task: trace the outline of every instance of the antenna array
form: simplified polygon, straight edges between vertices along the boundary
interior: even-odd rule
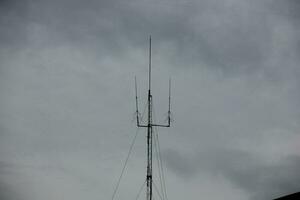
[[[148,111],[147,120],[147,124],[142,124],[141,122],[138,103],[137,84],[136,78],[135,77],[135,82],[136,104],[136,115],[137,127],[142,127],[147,128],[147,166],[146,181],[147,187],[146,198],[147,200],[151,200],[153,199],[152,194],[153,193],[152,188],[153,183],[152,174],[152,157],[153,131],[153,127],[170,127],[171,109],[171,79],[169,79],[169,94],[168,115],[168,123],[166,124],[153,124],[152,117],[152,109],[153,105],[152,104],[151,83],[151,63],[152,57],[151,59],[152,54],[151,49],[151,35],[149,38],[149,59],[148,86],[148,99],[147,103]]]

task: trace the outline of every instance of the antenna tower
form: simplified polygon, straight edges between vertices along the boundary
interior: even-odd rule
[[[136,115],[137,127],[142,127],[147,128],[147,162],[146,183],[147,187],[146,196],[146,200],[151,200],[153,199],[152,192],[153,179],[152,178],[152,147],[153,139],[152,141],[153,135],[153,127],[170,127],[171,110],[170,112],[171,106],[170,102],[171,98],[171,81],[169,78],[169,94],[168,115],[168,120],[167,118],[168,123],[164,125],[162,124],[153,124],[152,119],[152,104],[151,83],[151,35],[149,38],[149,56],[148,87],[148,98],[147,103],[148,111],[147,120],[147,124],[141,124],[140,115],[138,107],[137,83],[135,77],[135,81],[136,103]]]

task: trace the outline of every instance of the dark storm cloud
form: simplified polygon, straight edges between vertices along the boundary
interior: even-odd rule
[[[273,11],[274,14],[277,14],[288,18],[292,20],[292,21],[290,22],[295,23],[295,25],[300,25],[299,23],[300,13],[299,15],[300,7],[300,2],[296,0],[288,0],[284,1],[271,1],[270,6],[270,7]]]
[[[155,39],[157,46],[171,44],[172,52],[166,59],[173,61],[175,66],[193,67],[192,66],[214,68],[228,74],[239,72],[247,73],[258,70],[269,68],[267,61],[273,59],[272,51],[281,49],[281,47],[273,45],[274,39],[272,35],[275,28],[283,23],[282,31],[290,31],[286,25],[297,23],[297,18],[289,19],[297,9],[296,1],[278,2],[243,1],[239,2],[231,1],[221,3],[217,1],[203,1],[199,2],[191,1],[157,1],[153,2],[147,1],[97,1],[91,0],[84,3],[80,1],[61,1],[57,2],[41,1],[27,1],[28,22],[34,23],[32,28],[44,28],[47,33],[47,39],[54,43],[69,41],[75,45],[86,46],[100,50],[98,55],[114,54],[126,51],[127,46],[133,45],[139,48],[143,47],[145,38],[151,33]],[[300,48],[290,47],[289,52],[284,52],[289,58],[291,53]],[[298,42],[298,37],[290,35],[288,40]],[[271,66],[272,70],[278,66]]]
[[[12,187],[3,183],[0,180],[0,198],[2,199],[11,200],[15,200],[13,199],[18,200],[23,198],[17,197],[15,196],[19,196],[17,194],[16,195],[17,191],[12,191]]]
[[[190,178],[194,176],[197,172],[197,168],[189,156],[185,156],[181,155],[178,151],[166,150],[164,153],[164,158],[166,159],[167,165],[168,166],[179,176],[186,178]]]
[[[0,36],[1,50],[4,48],[12,48],[12,46],[17,46],[21,45],[24,41],[25,37],[26,21],[27,15],[26,11],[27,7],[26,1],[13,1],[5,0],[0,2],[0,21],[1,27]]]
[[[300,162],[300,156],[293,156],[285,158],[281,160],[277,163],[266,163],[261,159],[243,152],[226,151],[218,154],[218,161],[214,163],[217,169],[217,173],[219,172],[230,180],[238,187],[240,187],[248,191],[251,195],[253,199],[261,200],[266,199],[271,199],[282,196],[285,194],[293,193],[300,190],[300,174],[298,169]]]
[[[99,56],[103,54],[113,54],[126,51],[126,45],[134,45],[140,48],[146,35],[153,34],[158,46],[171,43],[174,52],[170,58],[176,65],[188,67],[195,66],[200,67],[200,63],[204,63],[204,66],[220,69],[224,72],[228,71],[232,73],[243,71],[250,72],[254,70],[264,68],[266,60],[270,59],[270,52],[272,48],[272,31],[278,20],[295,15],[298,3],[294,1],[279,2],[275,1],[249,1],[233,2],[204,1],[200,2],[190,1],[153,1],[100,1],[90,0],[85,2],[77,1],[24,1],[23,6],[11,3],[10,7],[14,8],[12,17],[4,16],[11,20],[17,17],[16,22],[11,24],[25,28],[29,29],[25,35],[31,34],[30,29],[34,29],[44,28],[46,36],[49,42],[56,43],[69,41],[75,44],[101,49]],[[6,37],[13,37],[8,33],[18,34],[18,29],[10,28],[10,32],[6,33]],[[299,20],[293,19],[287,23],[292,23]],[[18,39],[18,35],[14,35],[13,39]],[[19,7],[27,9],[18,11]],[[25,37],[23,32],[20,38]],[[290,38],[291,41],[298,38]],[[296,49],[290,49],[291,53]],[[99,42],[95,43],[96,38]]]
[[[226,70],[252,69],[257,67],[262,61],[268,48],[270,31],[266,13],[256,13],[255,8],[248,10],[248,2],[238,3],[235,7],[214,1],[208,2],[199,2],[189,1],[183,2],[161,1],[154,2],[144,1],[98,1],[90,0],[84,3],[80,1],[24,1],[23,5],[12,6],[10,13],[3,14],[9,20],[15,21],[7,34],[5,40],[12,41],[19,38],[30,37],[31,29],[39,31],[39,28],[45,28],[46,39],[53,43],[70,41],[75,44],[86,45],[102,50],[106,53],[124,52],[125,45],[132,44],[140,46],[146,35],[153,34],[157,44],[171,42],[177,53],[171,59],[180,66],[198,65],[199,61],[203,62],[212,67],[217,67]],[[8,33],[19,34],[20,27],[22,35],[12,36]],[[96,38],[100,39],[99,43],[93,43]],[[248,12],[251,17],[245,16],[244,12]],[[17,10],[20,6],[24,10]]]
[[[219,174],[237,188],[244,190],[245,199],[267,199],[299,189],[300,176],[296,166],[300,165],[297,148],[286,148],[297,143],[299,131],[299,55],[300,51],[299,28],[299,2],[295,0],[278,1],[274,0],[227,0],[223,1],[209,0],[200,1],[192,0],[181,1],[159,0],[51,0],[35,0],[13,1],[0,1],[0,77],[1,105],[0,122],[1,130],[0,191],[6,199],[17,190],[23,189],[36,194],[32,199],[90,199],[109,198],[123,154],[132,135],[127,118],[133,111],[132,77],[136,74],[143,76],[147,66],[147,40],[150,33],[153,38],[153,58],[155,77],[174,75],[174,112],[176,121],[171,133],[161,142],[169,148],[176,146],[176,150],[165,150],[164,157],[169,168],[187,183],[194,181],[197,186],[203,183],[196,178],[198,174],[211,174],[210,178],[214,179],[213,174]],[[125,184],[127,199],[134,180],[141,176],[135,173],[130,176],[129,184]],[[157,78],[155,91],[162,93],[161,81]],[[174,194],[181,184],[174,181],[174,188],[169,190]],[[195,199],[199,197],[198,189],[190,193]],[[232,189],[224,189],[224,194],[234,194]],[[136,149],[144,153],[143,144]],[[18,174],[26,177],[19,181]],[[229,150],[228,146],[235,147],[237,150]],[[146,137],[140,137],[143,143]],[[201,152],[193,156],[194,152]]]
[[[212,176],[216,176],[221,175],[232,182],[235,186],[244,190],[250,194],[251,198],[256,200],[273,199],[287,194],[296,192],[300,190],[300,173],[298,169],[300,165],[300,156],[292,156],[284,158],[277,162],[269,163],[258,156],[250,153],[237,150],[217,150],[215,149],[209,152],[204,152],[200,153],[194,157],[187,156],[183,156],[174,150],[169,150],[164,153],[164,156],[167,163],[167,168],[171,169],[177,176],[189,178],[196,176],[204,171],[212,174]]]
[[[18,188],[15,187],[14,185],[15,184],[10,182],[10,177],[8,176],[14,176],[15,174],[11,172],[15,169],[15,165],[1,161],[0,164],[0,197],[1,199],[14,200],[20,200],[27,197],[20,195],[19,192]]]

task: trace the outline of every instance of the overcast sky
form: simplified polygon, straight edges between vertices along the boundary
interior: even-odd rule
[[[111,197],[132,139],[136,130],[134,119],[134,75],[138,78],[141,110],[144,106],[147,92],[148,36],[152,34],[153,58],[153,96],[157,122],[163,122],[167,107],[168,78],[172,76],[172,112],[175,120],[171,128],[159,130],[161,148],[164,161],[168,196],[174,200],[189,199],[226,200],[265,200],[300,191],[300,92],[300,1],[296,0],[81,0],[0,0],[0,200],[107,200]],[[145,178],[145,160],[146,130],[141,129],[116,198],[126,200],[134,199]]]

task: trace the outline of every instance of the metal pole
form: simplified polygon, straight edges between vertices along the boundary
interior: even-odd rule
[[[139,120],[138,102],[137,91],[137,87],[136,78],[135,81],[136,101],[137,124],[138,127],[147,127],[147,168],[146,181],[147,185],[146,200],[151,200],[153,199],[152,188],[153,182],[152,175],[153,177],[152,170],[152,148],[153,138],[152,140],[153,134],[153,126],[160,127],[170,127],[170,103],[171,99],[170,98],[171,88],[170,84],[171,84],[169,80],[169,99],[168,120],[168,124],[163,125],[157,124],[153,124],[152,117],[152,109],[153,105],[152,104],[151,83],[151,35],[149,38],[149,70],[148,75],[149,80],[148,87],[149,87],[148,92],[148,103],[147,101],[148,107],[148,117],[147,124],[142,124],[140,118]]]
[[[147,136],[147,200],[152,200],[152,104],[151,85],[151,37],[150,35],[149,46],[149,81],[148,100],[148,117]]]
[[[152,97],[150,89],[148,92],[148,119],[147,138],[147,200],[152,200]]]

